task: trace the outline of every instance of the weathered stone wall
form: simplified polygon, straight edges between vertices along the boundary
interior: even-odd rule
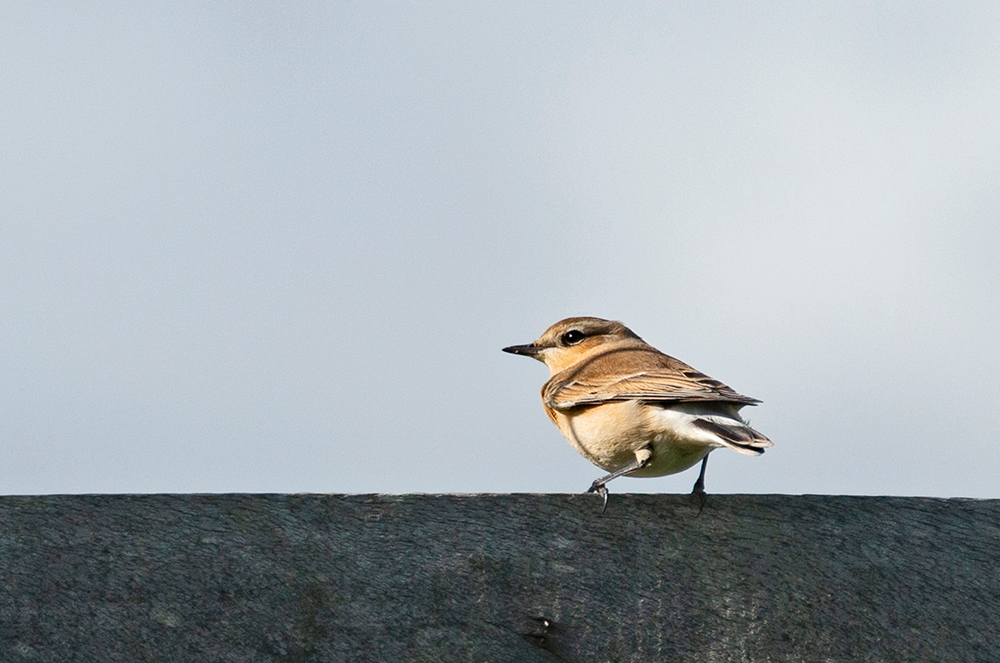
[[[0,661],[304,662],[309,661],[546,662],[701,661],[1000,661],[1000,500],[712,495],[702,515],[686,496],[613,494],[605,516],[595,495],[208,495],[2,497],[0,501]]]

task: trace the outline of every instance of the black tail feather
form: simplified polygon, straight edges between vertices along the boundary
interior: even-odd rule
[[[771,446],[771,441],[748,426],[741,424],[730,426],[720,424],[704,418],[695,418],[693,425],[717,436],[729,445],[751,453],[762,454],[765,446]]]

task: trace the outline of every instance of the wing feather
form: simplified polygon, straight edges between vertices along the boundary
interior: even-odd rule
[[[577,364],[554,375],[543,388],[543,401],[553,409],[562,410],[614,401],[639,400],[654,402],[726,402],[744,405],[753,405],[761,401],[740,394],[721,382],[713,379],[678,360],[644,344],[640,346],[618,347],[596,354]]]

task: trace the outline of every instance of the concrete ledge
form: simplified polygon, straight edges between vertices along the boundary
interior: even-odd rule
[[[712,495],[701,517],[687,496],[614,494],[604,517],[595,495],[182,495],[0,497],[0,661],[133,661],[188,662],[425,661],[595,662],[608,661],[1000,661],[1000,500]]]

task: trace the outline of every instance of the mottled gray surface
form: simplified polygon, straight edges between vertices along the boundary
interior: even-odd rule
[[[0,661],[289,661],[573,661],[1000,661],[1000,501],[802,496],[711,496],[701,517],[685,495],[613,495],[604,517],[593,495],[406,495],[402,496],[230,495],[0,497]]]

